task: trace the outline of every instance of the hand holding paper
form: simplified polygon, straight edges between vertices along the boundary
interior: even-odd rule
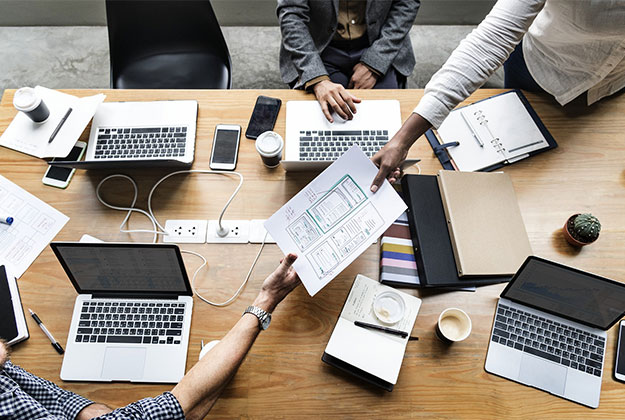
[[[406,209],[406,205],[388,182],[384,182],[375,195],[368,189],[378,170],[357,145],[353,146],[343,155],[266,221],[265,227],[284,253],[294,252],[300,256],[293,265],[306,289],[311,296],[315,294],[335,277],[369,247],[373,240],[377,239]]]

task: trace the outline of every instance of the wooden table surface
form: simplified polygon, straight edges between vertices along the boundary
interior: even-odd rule
[[[270,330],[261,334],[237,374],[211,412],[214,418],[409,418],[427,416],[439,418],[579,418],[584,417],[621,418],[625,417],[625,385],[612,379],[617,327],[610,329],[600,406],[593,410],[484,372],[484,364],[496,301],[504,285],[481,287],[475,292],[437,292],[409,290],[424,300],[413,331],[421,340],[409,343],[395,390],[390,394],[358,381],[321,362],[321,356],[355,276],[359,273],[378,279],[379,245],[373,246],[312,299],[300,286],[276,310]],[[546,96],[527,95],[560,147],[504,169],[512,178],[534,254],[620,281],[625,280],[625,96],[607,99],[590,108],[576,104],[562,108]],[[106,241],[151,241],[151,234],[122,234],[117,230],[125,214],[105,208],[95,198],[95,187],[102,178],[117,171],[77,171],[66,191],[42,185],[41,178],[48,165],[37,158],[0,148],[0,173],[72,218],[55,239],[77,241],[85,232]],[[309,94],[288,90],[170,91],[106,91],[107,101],[126,100],[195,99],[200,103],[194,169],[207,169],[215,124],[240,124],[244,132],[258,94],[289,100],[313,99]],[[312,174],[286,174],[282,168],[266,169],[255,151],[254,142],[242,137],[237,168],[245,177],[244,186],[226,213],[226,219],[266,219],[312,179]],[[70,390],[115,407],[169,390],[172,386],[122,383],[65,383],[58,378],[63,357],[55,353],[45,337],[29,316],[30,339],[14,347],[12,361]],[[48,246],[19,281],[23,305],[34,309],[61,343],[65,344],[76,293]],[[153,199],[156,217],[163,223],[168,219],[215,219],[237,182],[235,176],[181,175],[164,182]],[[225,308],[210,307],[195,297],[187,370],[197,361],[201,340],[208,341],[221,338],[253,300],[263,279],[273,270],[282,254],[276,245],[267,245],[246,289],[233,304]],[[215,300],[225,300],[237,289],[260,245],[182,245],[207,257],[210,267],[198,276],[198,291]],[[452,305],[467,310],[473,321],[473,332],[467,340],[447,348],[434,337],[433,329],[439,312]],[[559,230],[571,213],[593,212],[603,224],[598,242],[577,251],[566,244]],[[363,99],[400,99],[403,120],[407,118],[422,95],[422,90],[358,92]],[[146,208],[146,197],[153,183],[171,170],[123,170],[139,183],[139,207]],[[422,159],[422,173],[435,174],[441,167],[425,139],[420,139],[409,154]],[[130,205],[131,185],[118,179],[103,187],[103,197],[119,205]],[[13,90],[5,91],[0,107],[0,133],[7,127],[16,112],[12,105]],[[130,228],[151,228],[146,218],[134,214]],[[196,257],[184,255],[188,273],[192,274],[201,261]],[[285,108],[283,104],[274,130],[285,134]],[[496,94],[498,90],[479,90],[468,103]],[[85,96],[97,92],[89,90],[68,90],[72,95]]]

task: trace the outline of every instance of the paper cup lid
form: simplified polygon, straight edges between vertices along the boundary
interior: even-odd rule
[[[36,92],[33,88],[27,87],[23,87],[16,91],[13,101],[15,108],[21,111],[28,112],[33,110],[39,105],[40,99]]]
[[[283,146],[283,139],[279,134],[272,131],[268,131],[259,135],[255,142],[258,153],[266,157],[273,157],[277,155],[282,150]]]

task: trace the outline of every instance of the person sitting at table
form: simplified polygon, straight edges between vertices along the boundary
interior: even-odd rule
[[[345,120],[352,119],[356,109],[355,104],[361,101],[345,89],[397,89],[413,71],[415,59],[409,35],[420,5],[420,0],[278,0],[277,12],[282,36],[282,43],[280,51],[280,70],[283,81],[293,88],[313,91],[328,121],[333,122],[332,110]]]
[[[103,404],[99,404],[59,387],[50,381],[40,378],[13,364],[8,359],[8,352],[6,344],[0,341],[0,418],[21,420],[25,419],[84,420],[94,418],[105,420],[138,420],[149,419],[153,420],[202,419],[206,416],[230,380],[234,375],[260,332],[260,320],[254,314],[246,313],[216,346],[207,353],[181,380],[172,390],[153,398],[145,398],[124,407],[115,410]],[[275,271],[266,278],[253,305],[271,313],[276,307],[301,281],[291,266],[297,257],[293,254],[288,254],[281,262]]]
[[[400,175],[399,166],[405,159],[412,144],[431,127],[438,128],[452,109],[472,94],[503,64],[505,72],[505,87],[550,93],[562,106],[585,94],[588,106],[625,88],[625,0],[608,0],[599,2],[548,0],[499,0],[480,25],[462,41],[443,66],[430,80],[421,99],[411,115],[395,135],[371,160],[380,168],[370,188],[375,193],[385,178],[394,183]]]

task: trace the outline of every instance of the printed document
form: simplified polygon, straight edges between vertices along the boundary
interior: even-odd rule
[[[68,221],[68,217],[0,175],[0,215],[14,217],[12,225],[0,224],[0,265],[4,264],[9,272],[19,278]]]
[[[0,138],[0,145],[27,154],[40,158],[66,157],[89,123],[94,115],[98,106],[103,102],[105,95],[101,94],[81,98],[36,85],[35,90],[50,109],[50,116],[45,122],[37,124],[30,120],[28,116],[21,112],[18,113]],[[73,110],[51,143],[48,142],[52,134],[70,107]]]
[[[326,285],[372,244],[406,209],[406,205],[389,183],[385,181],[377,193],[373,194],[370,190],[370,186],[378,171],[376,167],[358,146],[353,146],[344,154],[267,220],[264,226],[285,254],[291,252],[298,255],[294,267],[311,297]]]

